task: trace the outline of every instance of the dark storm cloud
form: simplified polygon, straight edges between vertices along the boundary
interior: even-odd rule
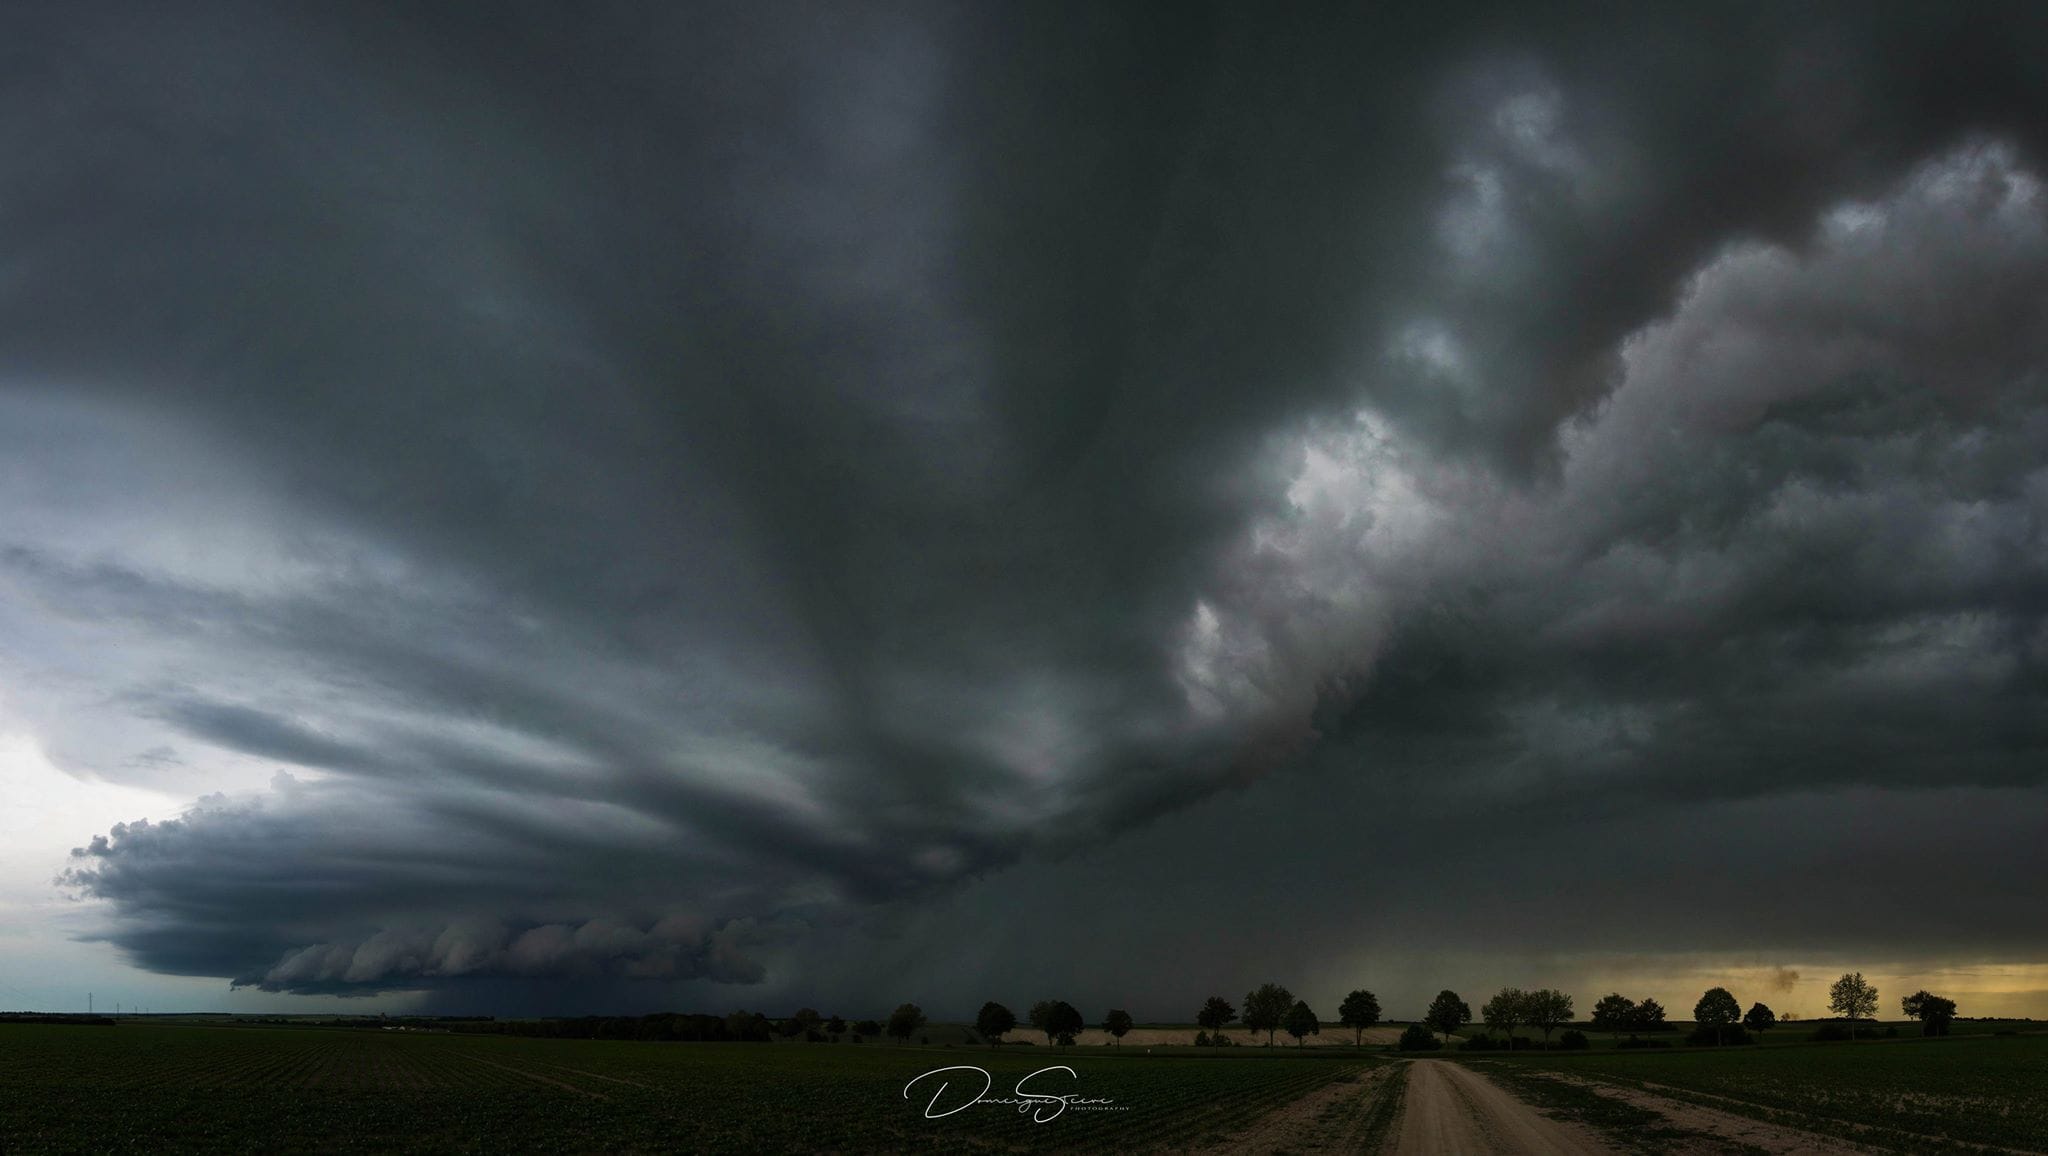
[[[929,898],[1030,856],[1111,838],[1284,766],[1343,809],[1369,806],[1356,783],[1400,783],[1412,807],[1585,808],[1622,827],[1679,799],[1736,809],[1788,793],[2037,788],[2041,754],[2043,337],[2042,18],[2028,6],[1570,11],[1372,7],[1349,11],[746,6],[660,9],[447,8],[346,14],[221,7],[200,17],[115,8],[19,16],[7,47],[0,350],[7,381],[3,630],[12,709],[67,766],[202,794],[208,765],[249,789],[282,762],[309,779],[119,830],[83,849],[68,883],[112,904],[108,937],[145,966],[303,992],[546,978],[748,981],[879,901]],[[1558,849],[1548,877],[1575,880],[1610,860]],[[1296,870],[1343,869],[1297,848]]]
[[[637,923],[604,917],[507,925],[476,910],[578,908],[597,899],[572,883],[548,879],[553,855],[607,860],[631,877],[649,867],[647,850],[625,841],[576,845],[557,817],[552,846],[448,823],[444,814],[420,812],[393,819],[390,799],[327,783],[303,784],[282,775],[267,798],[236,802],[217,795],[201,801],[176,820],[122,824],[75,852],[63,883],[114,902],[132,914],[115,938],[160,971],[215,976],[232,959],[263,960],[268,964],[233,981],[270,990],[350,992],[441,982],[472,976],[627,977],[753,982],[761,970],[741,953],[752,924],[729,920],[721,927],[681,914]],[[603,899],[618,911],[635,900],[630,886],[613,888]]]

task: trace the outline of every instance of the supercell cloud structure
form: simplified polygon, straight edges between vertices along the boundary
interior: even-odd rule
[[[1104,974],[1172,996],[1242,975],[1414,944],[1482,946],[1475,922],[1534,951],[1671,949],[2038,961],[2048,786],[2048,26],[2036,5],[1851,5],[1560,8],[804,5],[147,8],[104,5],[14,13],[0,59],[0,710],[65,770],[195,800],[181,813],[81,832],[61,884],[101,912],[100,936],[141,968],[287,992],[733,1000],[727,984],[880,1005],[913,979],[969,1011],[979,992]],[[1205,933],[1224,910],[1273,934]]]

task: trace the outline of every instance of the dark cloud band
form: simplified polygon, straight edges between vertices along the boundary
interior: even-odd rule
[[[1795,793],[2037,790],[2042,734],[2044,361],[2043,24],[2032,7],[1851,5],[1629,12],[1379,6],[1344,13],[767,5],[306,14],[224,6],[204,15],[35,13],[8,38],[0,291],[2,643],[24,721],[68,767],[190,794],[245,788],[82,847],[67,884],[108,904],[107,936],[144,967],[293,991],[452,990],[465,983],[798,982],[769,974],[991,877],[1058,880],[1039,860],[1199,818],[1275,769],[1361,809],[1352,780],[1392,783],[1419,813],[1594,807],[1621,827],[1684,801],[1736,811]],[[1593,836],[1533,853],[1532,888],[1607,863]],[[1162,912],[1204,908],[1193,884],[1152,900]],[[1335,852],[1290,860],[1301,875],[1348,870]]]

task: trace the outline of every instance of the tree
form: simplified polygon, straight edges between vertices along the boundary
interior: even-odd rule
[[[781,1021],[777,1028],[777,1033],[783,1037],[792,1039],[803,1032],[803,1025],[793,1017]]]
[[[1953,1000],[1928,993],[1924,989],[1902,998],[1902,1010],[1907,1016],[1922,1020],[1924,1036],[1944,1036],[1948,1034],[1950,1021],[1955,1017],[1956,1005]]]
[[[1434,1051],[1442,1046],[1424,1023],[1411,1023],[1404,1030],[1398,1040],[1397,1047],[1399,1051]]]
[[[1197,1024],[1211,1033],[1218,1032],[1236,1017],[1236,1010],[1230,1003],[1219,996],[1210,996],[1196,1016]]]
[[[767,1041],[773,1033],[773,1026],[766,1016],[757,1012],[748,1012],[742,1009],[733,1011],[726,1016],[724,1021],[727,1037],[734,1040],[753,1041]]]
[[[1777,1021],[1776,1015],[1769,1006],[1757,1001],[1744,1015],[1742,1022],[1746,1028],[1760,1035],[1775,1025]]]
[[[992,1047],[999,1047],[1003,1035],[1015,1029],[1017,1025],[1016,1016],[1006,1006],[991,1001],[984,1004],[977,1017],[975,1026],[977,1031],[988,1038]]]
[[[804,1033],[816,1032],[822,1022],[821,1014],[813,1008],[804,1007],[799,1009],[790,1017],[799,1024]]]
[[[1050,1025],[1053,1008],[1056,1001],[1042,1000],[1033,1004],[1027,1014],[1028,1021],[1034,1029],[1045,1033],[1049,1045],[1053,1039],[1053,1032]]]
[[[835,1015],[828,1020],[825,1026],[826,1033],[835,1038],[847,1032],[847,1025],[841,1016]]]
[[[1298,1047],[1305,1046],[1305,1036],[1320,1033],[1320,1024],[1317,1016],[1305,1001],[1296,1001],[1284,1017],[1284,1028],[1292,1036],[1297,1039]]]
[[[1662,1031],[1666,1026],[1666,1011],[1659,1002],[1652,998],[1647,998],[1637,1006],[1633,1026],[1635,1030],[1648,1031]]]
[[[1294,997],[1286,988],[1272,983],[1267,983],[1246,995],[1243,1005],[1242,1019],[1246,1027],[1255,1032],[1263,1031],[1268,1035],[1267,1045],[1271,1046],[1274,1034],[1294,1004]]]
[[[1055,1005],[1053,1020],[1054,1032],[1058,1043],[1064,1046],[1073,1044],[1077,1035],[1085,1030],[1085,1021],[1081,1013],[1071,1005],[1059,1000]]]
[[[917,1005],[906,1002],[893,1011],[887,1020],[887,1031],[890,1036],[905,1043],[923,1027],[927,1021],[925,1015]]]
[[[1740,1004],[1726,988],[1716,987],[1706,991],[1696,1005],[1694,1011],[1694,1019],[1700,1026],[1714,1028],[1716,1045],[1720,1045],[1723,1028],[1737,1022],[1741,1016]]]
[[[853,1033],[857,1036],[870,1036],[879,1035],[882,1029],[880,1024],[872,1020],[861,1020],[853,1025]]]
[[[1591,1026],[1598,1030],[1606,1030],[1616,1039],[1622,1030],[1632,1030],[1636,1027],[1638,1011],[1635,1002],[1614,992],[1597,1001],[1592,1013]]]
[[[1111,1009],[1107,1014],[1102,1028],[1116,1039],[1119,1046],[1123,1036],[1133,1028],[1135,1022],[1127,1011],[1119,1009]]]
[[[1498,1031],[1508,1037],[1512,1045],[1514,1028],[1527,1020],[1528,995],[1520,989],[1505,987],[1483,1005],[1480,1011],[1481,1020],[1489,1031]]]
[[[1526,994],[1524,998],[1524,1014],[1529,1024],[1543,1031],[1547,1048],[1552,1031],[1572,1021],[1574,1010],[1572,997],[1553,989],[1540,989]]]
[[[1853,1037],[1855,1019],[1874,1018],[1878,1003],[1878,991],[1867,983],[1861,973],[1843,974],[1831,987],[1829,1007],[1840,1016],[1852,1021],[1851,1028]]]
[[[1085,1023],[1079,1011],[1064,1001],[1045,1000],[1034,1004],[1029,1014],[1031,1024],[1046,1035],[1048,1043],[1071,1045],[1075,1036],[1085,1028]]]
[[[1470,1006],[1449,989],[1445,989],[1433,1000],[1424,1017],[1424,1022],[1444,1035],[1447,1043],[1450,1035],[1472,1019]]]
[[[1380,1023],[1382,1011],[1376,996],[1370,991],[1360,989],[1349,993],[1340,1006],[1340,1023],[1355,1030],[1355,1045],[1362,1046],[1362,1032]]]

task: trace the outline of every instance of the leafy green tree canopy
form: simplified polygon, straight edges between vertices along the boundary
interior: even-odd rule
[[[1121,1040],[1134,1026],[1133,1019],[1127,1010],[1111,1009],[1106,1015],[1102,1028],[1116,1039],[1120,1045]]]
[[[1694,1019],[1700,1026],[1714,1028],[1716,1045],[1720,1043],[1723,1031],[1727,1026],[1735,1024],[1741,1016],[1741,1008],[1734,996],[1724,988],[1716,987],[1707,990],[1696,1004],[1694,1011]]]
[[[1490,1032],[1497,1031],[1511,1038],[1515,1027],[1528,1021],[1527,1007],[1529,995],[1518,988],[1505,987],[1480,1007],[1480,1020]]]
[[[1296,1001],[1284,1017],[1284,1029],[1298,1041],[1298,1046],[1305,1046],[1305,1036],[1320,1033],[1320,1027],[1318,1017],[1305,1001]]]
[[[1597,1030],[1605,1030],[1614,1036],[1625,1030],[1632,1030],[1636,1027],[1638,1010],[1634,1001],[1617,993],[1611,993],[1598,1001],[1592,1010],[1591,1025]]]
[[[1878,1005],[1878,991],[1867,983],[1860,972],[1845,974],[1831,985],[1829,1008],[1839,1016],[1852,1020],[1874,1018]]]
[[[1666,1012],[1660,1003],[1653,998],[1646,998],[1637,1007],[1632,1028],[1636,1030],[1656,1031],[1664,1029],[1666,1025]]]
[[[1750,1030],[1761,1033],[1776,1025],[1777,1020],[1774,1011],[1762,1002],[1756,1002],[1744,1015],[1742,1021],[1744,1026]]]
[[[975,1027],[980,1034],[988,1038],[992,1047],[999,1046],[1003,1035],[1015,1029],[1018,1023],[1013,1012],[1002,1004],[992,1001],[984,1004],[977,1016]]]
[[[1230,1003],[1220,996],[1210,996],[1196,1017],[1197,1024],[1211,1032],[1216,1032],[1236,1018],[1237,1011]]]
[[[1350,992],[1340,1005],[1340,1023],[1355,1030],[1355,1044],[1362,1046],[1362,1032],[1380,1023],[1382,1010],[1374,993],[1361,989]]]
[[[1255,1032],[1265,1031],[1269,1047],[1275,1033],[1295,1001],[1292,993],[1280,985],[1267,983],[1247,994],[1243,1004],[1242,1020],[1247,1028]]]
[[[1923,989],[1903,998],[1902,1009],[1907,1016],[1922,1020],[1924,1036],[1948,1035],[1949,1025],[1956,1015],[1956,1001],[1927,992]]]
[[[1523,1016],[1529,1024],[1543,1031],[1547,1043],[1552,1032],[1557,1028],[1572,1021],[1574,1013],[1573,1000],[1571,996],[1556,990],[1546,988],[1524,993]]]
[[[1448,1041],[1448,1037],[1472,1019],[1471,1008],[1454,992],[1446,988],[1433,1000],[1425,1014],[1424,1022],[1444,1035]]]
[[[1085,1027],[1085,1022],[1079,1011],[1064,1001],[1054,1000],[1042,1000],[1032,1006],[1029,1015],[1032,1026],[1045,1034],[1049,1043],[1072,1044],[1074,1039]]]
[[[1738,1021],[1742,1013],[1739,1003],[1727,989],[1719,987],[1707,990],[1696,1004],[1694,1011],[1695,1021],[1704,1026],[1712,1026],[1732,1024]]]
[[[927,1021],[921,1009],[913,1003],[906,1003],[901,1005],[890,1014],[887,1024],[887,1032],[893,1038],[906,1042],[922,1028]]]

